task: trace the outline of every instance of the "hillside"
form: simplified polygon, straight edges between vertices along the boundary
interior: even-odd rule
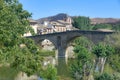
[[[41,18],[36,21],[40,24],[41,24],[45,21],[50,21],[63,20],[68,17],[68,14],[62,13],[52,16],[44,18]],[[112,24],[120,22],[120,19],[112,18],[90,18],[91,22],[91,24],[95,24],[106,23],[111,23]],[[75,16],[70,16],[72,18]]]
[[[91,18],[91,24],[96,24],[105,23],[109,23],[113,24],[119,22],[120,22],[120,19],[110,18]]]
[[[41,24],[45,21],[50,21],[63,20],[65,19],[69,16],[67,14],[61,13],[59,14],[57,14],[57,15],[44,18],[41,18],[36,21],[40,24]]]

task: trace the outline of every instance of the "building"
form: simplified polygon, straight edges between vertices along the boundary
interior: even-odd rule
[[[34,19],[29,19],[30,25],[34,31],[35,33],[36,35],[37,33],[38,24],[37,21],[33,20]],[[29,32],[28,32],[23,35],[25,36],[29,36],[33,35]]]
[[[66,18],[62,20],[48,21],[44,21],[42,25],[41,23],[41,26],[38,27],[38,34],[45,34],[58,32],[62,32],[66,31],[71,30],[73,29],[72,24],[72,19],[69,17]],[[43,28],[43,26],[44,26],[44,27]]]
[[[73,30],[72,23],[72,19],[68,16],[62,19],[58,20],[45,21],[41,24],[39,24],[39,28],[38,26],[37,31],[39,35],[44,34],[53,33],[60,32],[64,32],[69,30]],[[54,46],[53,43],[46,39],[45,40],[41,42],[41,45],[43,49],[48,50],[52,50],[56,48]]]

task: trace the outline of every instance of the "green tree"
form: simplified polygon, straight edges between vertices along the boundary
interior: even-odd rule
[[[93,30],[102,29],[112,29],[112,25],[110,24],[96,24],[95,26],[94,24]]]
[[[120,55],[118,54],[114,54],[110,56],[108,60],[110,62],[108,62],[114,71],[119,72],[120,72],[120,61],[119,63],[120,59]]]
[[[73,20],[73,25],[74,27],[79,29],[82,30],[89,30],[90,28],[90,21],[89,17],[79,16],[78,17],[74,17]]]
[[[71,75],[74,79],[78,80],[82,80],[83,78],[83,69],[82,71],[83,67],[82,64],[77,60],[73,61],[73,64],[70,65],[70,69]]]
[[[74,50],[76,58],[74,63],[70,65],[70,70],[72,74],[72,77],[76,79],[77,80],[88,80],[90,75],[92,74],[93,63],[90,51],[88,45],[89,44],[87,39],[83,37],[79,38],[78,37],[75,41],[74,40],[75,44]],[[82,41],[84,42],[81,42]]]
[[[49,66],[45,67],[43,71],[41,71],[43,72],[39,74],[42,75],[39,77],[41,77],[45,80],[56,80],[57,78],[57,72],[56,68],[52,65],[47,65]]]
[[[120,22],[119,22],[115,24],[114,24],[112,29],[116,31],[120,31]]]
[[[93,49],[93,53],[97,56],[98,59],[96,61],[96,69],[98,69],[98,71],[102,73],[104,69],[104,67],[107,57],[108,57],[114,53],[114,48],[112,46],[103,44],[101,43],[97,44]]]
[[[89,76],[91,75],[91,71],[93,66],[92,63],[93,65],[91,55],[87,49],[81,46],[77,45],[74,50],[74,51],[76,54],[76,58],[77,60],[75,64],[73,62],[72,69],[73,73],[74,71],[74,77],[75,75],[77,80],[78,76],[77,78],[78,75],[80,79],[84,80],[88,80]],[[77,69],[74,69],[75,68]]]
[[[104,73],[95,77],[95,80],[120,80],[120,74],[118,73],[114,73],[112,74],[108,73]]]
[[[99,76],[94,80],[117,80],[113,78],[113,76],[107,73],[103,73],[103,74]]]
[[[120,73],[114,73],[113,76],[114,80],[120,80]]]
[[[78,45],[82,46],[86,48],[90,51],[92,48],[94,44],[93,45],[92,41],[88,40],[86,37],[82,36],[77,38],[73,41],[73,43],[75,46]]]
[[[31,16],[27,11],[22,9],[22,4],[20,4],[18,0],[0,0],[0,64],[9,64],[11,68],[12,67],[20,71],[25,72],[29,75],[40,72],[41,68],[41,61],[42,61],[40,56],[39,55],[39,51],[37,47],[35,46],[33,41],[29,39],[22,37],[24,33],[31,31],[31,34],[33,31],[29,24],[28,18],[32,17]],[[23,45],[25,46],[22,46]]]
[[[105,43],[108,44],[109,44],[115,48],[115,53],[118,53],[116,54],[120,53],[120,32],[117,32],[113,34],[106,37],[105,39]]]
[[[4,65],[8,64],[8,65],[16,70],[24,72],[29,76],[33,74],[38,74],[39,76],[42,75],[42,71],[45,71],[43,67],[42,66],[42,61],[43,59],[41,58],[39,49],[34,43],[31,39],[24,38],[23,36],[25,33],[31,31],[29,32],[33,33],[33,31],[29,24],[28,18],[32,17],[31,16],[26,10],[23,10],[22,5],[23,4],[20,4],[18,0],[0,0],[0,64]],[[53,80],[53,76],[55,79],[56,70],[50,67],[47,68],[49,69],[45,69],[49,72],[47,76],[47,77],[50,76],[51,80]]]
[[[106,37],[105,42],[107,44],[109,44],[115,48],[115,54],[111,55],[109,58],[109,63],[114,70],[118,72],[120,72],[120,61],[119,63],[120,59],[120,34],[118,31],[117,33],[110,35]]]

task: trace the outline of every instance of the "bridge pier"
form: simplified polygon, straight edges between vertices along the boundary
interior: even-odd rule
[[[58,58],[65,58],[66,46],[67,46],[66,37],[63,38],[62,36],[57,36],[56,43],[57,41],[56,45],[57,43],[56,47],[58,51]]]
[[[65,49],[61,47],[59,47],[58,50],[58,57],[61,58],[65,58],[65,55],[66,49]]]
[[[86,37],[94,43],[97,43],[103,41],[106,35],[109,35],[114,33],[116,32],[113,32],[109,31],[111,32],[106,31],[108,32],[102,31],[87,31],[76,30],[72,31],[69,31],[57,33],[47,34],[42,35],[30,36],[29,36],[25,38],[30,38],[34,40],[35,40],[36,44],[37,43],[45,39],[47,39],[51,41],[55,46],[55,47],[58,51],[58,58],[66,58],[67,56],[66,52],[66,48],[68,43],[69,42],[75,38],[77,37],[84,36]]]

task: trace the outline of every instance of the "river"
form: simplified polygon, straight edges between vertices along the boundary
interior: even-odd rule
[[[58,76],[65,77],[70,77],[69,68],[69,63],[68,65],[65,61],[65,58],[58,58],[57,62],[58,60],[57,64],[58,63],[56,66],[58,74]],[[14,69],[7,67],[0,67],[0,80],[15,80],[13,79],[17,76],[18,72]],[[40,78],[39,80],[41,80]],[[70,62],[71,62],[71,61],[70,60]]]

